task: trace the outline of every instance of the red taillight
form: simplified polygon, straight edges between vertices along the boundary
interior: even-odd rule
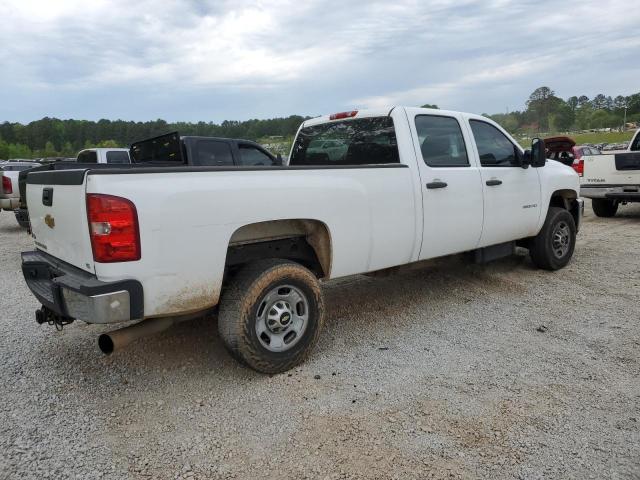
[[[4,194],[11,194],[13,193],[11,179],[5,176],[2,176],[2,185]]]
[[[87,194],[87,213],[94,261],[102,263],[132,261],[139,260],[141,256],[140,240],[136,206],[129,200],[121,197],[99,194]]]
[[[583,176],[584,170],[584,161],[585,160],[581,159],[580,160],[576,160],[572,165],[572,166],[579,176]]]
[[[332,120],[342,119],[354,117],[357,115],[358,111],[350,111],[346,112],[343,112],[337,113],[330,115],[329,119]]]

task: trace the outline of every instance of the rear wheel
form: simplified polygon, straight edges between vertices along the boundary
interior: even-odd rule
[[[567,265],[571,258],[575,247],[576,235],[576,229],[575,222],[571,213],[562,208],[554,207],[550,207],[544,224],[538,235],[532,239],[530,249],[530,255],[533,262],[537,267],[548,270],[556,270],[562,268]]]
[[[614,200],[606,199],[592,199],[592,208],[596,216],[603,217],[611,217],[615,216],[618,208],[618,202]]]
[[[220,302],[219,321],[219,332],[224,344],[233,357],[255,370],[265,373],[280,373],[292,368],[304,360],[317,342],[324,320],[324,303],[319,283],[314,274],[299,264],[284,260],[265,260],[248,264],[232,279]]]

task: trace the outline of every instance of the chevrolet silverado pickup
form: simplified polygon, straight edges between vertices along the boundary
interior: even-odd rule
[[[99,348],[107,354],[146,334],[161,331],[172,324],[217,309],[218,329],[224,345],[235,358],[257,371],[280,373],[302,362],[317,341],[326,315],[321,282],[356,274],[395,271],[398,267],[468,251],[480,263],[512,254],[517,246],[528,248],[532,262],[541,269],[556,270],[566,266],[573,254],[582,211],[578,176],[572,168],[545,159],[544,141],[534,139],[531,150],[523,151],[509,134],[489,119],[474,114],[406,107],[346,112],[306,120],[299,128],[286,166],[193,166],[152,168],[92,169],[34,172],[27,176],[27,191],[35,250],[22,253],[22,269],[27,285],[43,306],[36,313],[36,321],[61,326],[76,319],[98,324],[139,321],[98,337]]]
[[[637,130],[625,153],[621,152],[601,155],[587,156],[579,161],[577,170],[581,178],[581,186],[580,190],[581,196],[592,200],[592,207],[595,214],[601,217],[614,217],[620,205],[632,202],[640,202],[640,130]]]

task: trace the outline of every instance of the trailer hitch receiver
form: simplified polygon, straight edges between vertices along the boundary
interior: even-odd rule
[[[55,326],[56,330],[61,331],[65,325],[71,324],[74,320],[73,318],[60,315],[43,305],[40,309],[36,310],[35,315],[36,321],[38,324],[42,324],[47,323],[47,324]]]

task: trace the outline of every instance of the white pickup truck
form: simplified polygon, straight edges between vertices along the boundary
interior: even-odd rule
[[[0,210],[7,210],[12,211],[18,206],[20,197],[18,180],[20,172],[39,166],[39,164],[29,161],[20,162],[16,161],[11,161],[0,164]]]
[[[259,372],[283,372],[302,361],[317,341],[325,316],[320,281],[388,269],[460,252],[474,252],[477,262],[513,254],[516,244],[528,248],[534,264],[549,271],[564,267],[572,256],[582,211],[578,176],[572,168],[545,159],[544,142],[535,139],[531,151],[523,151],[503,129],[487,118],[471,114],[407,107],[347,112],[307,120],[300,126],[287,165],[266,167],[197,167],[89,169],[38,172],[27,175],[27,193],[36,250],[22,253],[24,280],[44,306],[36,312],[36,321],[60,326],[77,318],[89,323],[142,322],[99,336],[99,347],[107,354],[141,336],[217,307],[220,337],[233,356]]]
[[[613,217],[616,213],[620,204],[624,204],[632,202],[640,202],[640,130],[637,130],[626,152],[622,152],[584,157],[578,170],[581,176],[581,196],[592,199],[592,207],[596,215],[602,217]]]

